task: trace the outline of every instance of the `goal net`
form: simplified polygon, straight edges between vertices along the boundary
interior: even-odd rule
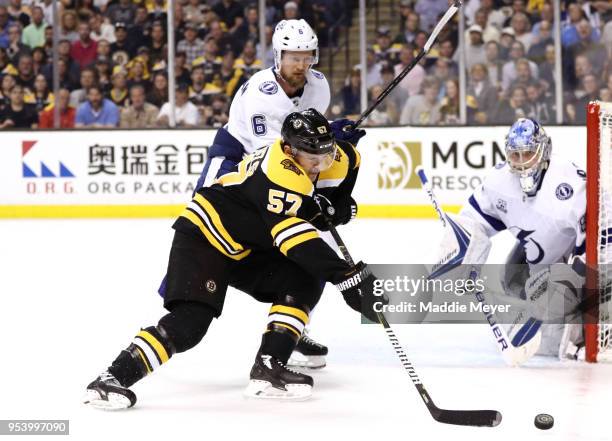
[[[587,361],[612,361],[612,323],[611,319],[612,307],[612,207],[611,201],[612,187],[612,103],[590,102],[587,111],[587,180],[586,257],[589,270],[587,274],[587,296],[589,296],[589,310],[585,316],[585,329],[586,357]]]

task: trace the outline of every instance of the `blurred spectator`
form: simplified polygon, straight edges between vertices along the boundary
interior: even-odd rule
[[[0,48],[4,49],[8,47],[9,43],[8,27],[10,23],[9,18],[8,12],[6,7],[0,4]]]
[[[513,122],[517,119],[522,118],[527,116],[526,97],[526,90],[522,87],[518,87],[510,91],[510,97],[499,102],[492,122],[498,124],[509,124]]]
[[[508,91],[512,83],[517,77],[517,67],[516,63],[519,59],[523,59],[525,56],[524,46],[520,41],[516,41],[512,43],[510,54],[510,60],[504,64],[502,74],[502,88],[504,92]],[[533,62],[528,60],[529,68],[531,71],[531,76],[535,79],[539,78],[539,73],[537,65]]]
[[[340,93],[342,100],[342,114],[347,115],[356,115],[360,113],[361,105],[360,107],[361,87],[361,73],[359,69],[352,69],[346,83],[341,90]]]
[[[391,42],[390,29],[387,27],[380,27],[377,31],[377,36],[376,43],[372,46],[376,55],[377,61],[382,62],[386,62],[392,64],[396,64],[399,52],[401,48],[401,44]]]
[[[97,42],[91,39],[91,30],[88,23],[82,22],[78,26],[79,39],[72,43],[70,55],[79,65],[81,69],[92,64],[97,57]]]
[[[596,0],[587,3],[583,5],[583,9],[593,28],[598,29],[602,29],[605,23],[612,19],[612,5],[610,1],[600,0]]]
[[[33,91],[34,85],[35,74],[33,68],[33,60],[31,54],[24,54],[19,57],[17,68],[18,73],[17,78],[17,83],[29,92]]]
[[[547,83],[552,90],[555,86],[555,79],[556,58],[555,49],[553,44],[546,45],[544,56],[544,61],[538,65],[539,73],[539,78]]]
[[[122,109],[121,108],[120,127],[125,128],[148,128],[155,127],[159,110],[156,106],[145,101],[145,89],[140,85],[135,85],[130,88],[130,99],[131,105]]]
[[[236,0],[219,0],[212,8],[222,22],[224,22],[228,32],[233,33],[243,22],[243,8]]]
[[[382,67],[382,63],[378,62],[376,56],[375,52],[373,48],[369,47],[366,52],[366,86],[368,89],[375,84],[379,84],[383,81],[380,73]],[[360,65],[356,65],[353,69],[360,69]]]
[[[15,64],[22,54],[30,54],[30,49],[25,45],[21,41],[21,34],[20,25],[16,23],[9,24],[8,30],[9,44],[6,49],[7,54],[10,58],[13,64]]]
[[[151,33],[150,55],[149,64],[150,69],[157,63],[167,59],[167,53],[166,55],[167,47],[167,41],[164,29],[160,22],[157,21],[152,24]]]
[[[10,21],[21,24],[20,29],[24,28],[30,24],[30,20],[29,9],[23,6],[21,0],[9,0],[7,7],[8,12]]]
[[[126,107],[129,103],[129,93],[127,85],[127,73],[123,67],[119,66],[115,66],[112,73],[111,81],[112,87],[108,93],[107,97],[118,107]]]
[[[545,21],[540,22],[539,34],[537,34],[532,45],[528,51],[527,56],[528,58],[538,64],[539,64],[545,60],[546,47],[551,44],[554,44],[552,33],[552,26],[551,22]]]
[[[5,48],[0,47],[0,75],[6,74],[9,67],[10,65],[10,69],[14,69],[14,67],[11,62],[11,61],[8,56],[7,52]]]
[[[61,15],[61,19],[60,38],[67,40],[71,43],[79,38],[79,35],[77,31],[78,19],[75,11],[71,10],[65,10]]]
[[[290,1],[286,2],[283,8],[283,15],[282,19],[287,20],[296,19],[300,19],[300,15],[298,6],[296,2],[294,1]]]
[[[450,66],[450,60],[443,58],[439,57],[432,68],[428,73],[434,77],[437,81],[439,89],[439,100],[446,92],[446,81],[455,78],[451,71]]]
[[[529,62],[527,59],[524,58],[517,60],[515,64],[516,68],[516,77],[510,85],[510,89],[513,89],[519,86],[526,89],[528,86],[537,82],[536,80],[532,75]]]
[[[412,0],[401,0],[399,3],[399,17],[398,17],[400,28],[400,34],[404,31],[406,27],[406,20],[411,13],[413,13],[413,9]]]
[[[248,79],[244,72],[244,70],[236,64],[232,51],[228,51],[223,57],[218,84],[218,86],[227,97],[232,98],[239,89],[242,84]]]
[[[205,80],[204,67],[203,65],[197,65],[199,66],[194,66],[191,72],[191,85],[189,88],[189,94],[188,92],[189,99],[192,103],[199,107],[209,104],[208,96],[211,92],[209,90],[205,90],[207,85]],[[220,91],[220,89],[216,89],[215,92]]]
[[[158,72],[153,75],[153,84],[151,89],[149,93],[147,94],[146,101],[154,105],[159,108],[166,102],[168,101],[168,85],[167,76],[165,72]]]
[[[211,106],[207,106],[204,108],[203,121],[203,125],[207,127],[219,128],[223,126],[228,122],[229,118],[227,110],[227,98],[223,95],[218,94],[213,97]]]
[[[578,40],[566,49],[563,60],[565,63],[573,61],[577,55],[586,55],[597,73],[601,73],[607,60],[607,54],[605,48],[597,42],[599,40],[593,40],[593,30],[589,22],[585,19],[579,22],[577,26]],[[571,66],[569,66],[569,72],[567,72],[570,78],[572,77]]]
[[[108,99],[104,98],[101,89],[96,85],[89,87],[87,94],[87,100],[77,108],[75,120],[75,127],[90,127],[94,128],[109,127],[117,127],[119,123],[119,110],[115,104]]]
[[[24,90],[22,86],[17,84],[12,87],[10,94],[10,102],[0,113],[0,129],[11,128],[36,128],[38,124],[38,117],[34,105],[24,103]]]
[[[497,88],[490,81],[487,68],[484,64],[474,64],[470,69],[468,86],[466,94],[468,103],[471,100],[476,113],[467,121],[470,123],[485,124],[492,115],[496,108],[498,100]]]
[[[417,0],[415,4],[414,10],[420,17],[421,28],[427,31],[431,31],[438,20],[438,17],[448,9],[448,0]]]
[[[93,0],[79,0],[75,3],[77,15],[82,22],[88,22],[91,17],[100,12],[100,11],[95,5]]]
[[[45,29],[47,24],[44,21],[43,11],[41,7],[37,6],[32,7],[31,23],[24,28],[22,35],[22,43],[32,49],[39,46],[43,46],[45,42]]]
[[[513,29],[509,27],[502,29],[499,45],[499,58],[502,60],[507,60],[510,56],[510,51],[511,47],[515,40],[515,33]]]
[[[184,20],[187,22],[190,22],[196,25],[203,22],[204,18],[204,9],[210,10],[210,6],[204,4],[199,0],[188,0],[187,5],[186,3],[183,7]]]
[[[402,110],[399,122],[402,125],[430,125],[437,124],[440,120],[440,104],[438,100],[439,85],[436,79],[426,77],[422,84],[422,90],[421,94],[410,96]]]
[[[34,74],[42,73],[44,68],[47,64],[47,57],[46,53],[42,47],[36,47],[32,52],[33,68]]]
[[[547,22],[550,24],[554,22],[554,10],[553,6],[549,1],[543,4],[539,14],[539,18],[537,22],[533,25],[532,29],[532,33],[537,36],[540,35],[540,28],[543,22]]]
[[[458,76],[459,72],[459,68],[458,64],[454,59],[458,58],[458,53],[455,53],[455,45],[451,39],[444,39],[446,40],[441,40],[439,44],[438,55],[440,57],[448,59],[450,62],[449,67],[453,76]]]
[[[394,106],[387,108],[387,113],[390,118],[392,124],[398,124],[399,115],[399,111],[403,106],[410,95],[403,87],[395,87],[385,99],[390,101]],[[384,90],[395,78],[395,70],[393,66],[389,65],[384,65],[381,70],[382,83],[380,85]],[[375,95],[377,98],[378,94]]]
[[[104,57],[110,60],[111,56],[111,52],[110,45],[111,43],[104,39],[101,39],[97,41],[97,58]]]
[[[91,30],[90,36],[92,40],[97,41],[103,39],[112,44],[115,40],[115,33],[113,25],[109,24],[104,21],[104,18],[101,14],[97,13],[90,17],[88,22]]]
[[[10,104],[10,93],[13,87],[17,84],[14,76],[9,74],[5,74],[2,78],[0,85],[0,112]]]
[[[251,76],[255,73],[264,68],[263,64],[261,60],[257,56],[256,46],[254,40],[249,40],[245,42],[242,53],[241,53],[239,58],[235,60],[235,67],[241,69],[244,73],[248,80]]]
[[[70,105],[76,108],[87,100],[87,92],[90,88],[96,84],[96,72],[94,68],[88,67],[82,70],[80,76],[80,88],[72,91],[70,95]]]
[[[510,11],[506,7],[501,9],[506,13],[507,17],[505,21],[503,26],[508,27],[506,26],[511,26],[511,23],[515,15],[521,14],[525,16],[531,25],[531,18],[528,12],[526,5],[526,0],[509,0],[511,1],[503,0],[510,4]]]
[[[480,63],[486,63],[486,57],[483,36],[483,30],[481,26],[477,24],[471,25],[468,30],[469,38],[466,42],[465,49],[465,57],[467,69],[470,69],[473,64]]]
[[[38,3],[36,4],[41,7],[43,11],[44,20],[47,24],[52,25],[54,24],[53,9],[53,0],[44,0],[36,2]]]
[[[176,84],[190,84],[190,72],[187,67],[186,60],[186,54],[180,51],[175,54],[175,76]]]
[[[578,41],[577,25],[585,16],[583,11],[578,3],[570,3],[567,8],[566,22],[563,25],[561,36],[562,46],[566,47],[571,45]]]
[[[106,11],[106,16],[110,23],[114,23],[121,22],[127,26],[131,26],[134,22],[135,17],[136,13],[136,5],[130,0],[118,0],[118,2],[110,4],[110,5]]]
[[[511,26],[515,34],[515,39],[523,44],[525,50],[529,50],[534,40],[534,36],[531,32],[531,26],[530,21],[528,17],[525,13],[519,12],[513,15],[511,21]]]
[[[150,46],[150,24],[148,20],[147,8],[143,5],[139,5],[136,10],[134,21],[132,25],[128,27],[128,39],[135,48],[146,47]]]
[[[486,11],[488,19],[488,23],[498,29],[504,28],[504,23],[506,18],[503,12],[499,9],[495,8],[495,0],[480,0],[480,8]]]
[[[490,41],[494,41],[499,42],[500,36],[501,38],[500,30],[493,25],[489,23],[487,9],[481,8],[476,11],[474,20],[475,24],[480,26],[483,30],[482,35],[483,41],[486,43]]]
[[[584,93],[581,97],[576,98],[574,102],[567,105],[567,113],[571,123],[583,125],[586,124],[586,109],[589,102],[600,99],[599,96],[599,82],[597,77],[592,74],[587,74],[582,79],[582,88]]]
[[[242,24],[234,33],[235,38],[242,43],[252,40],[255,44],[259,39],[258,10],[256,4],[252,4],[246,8],[245,19]]]
[[[265,27],[266,48],[266,52],[262,54],[262,48],[260,43],[257,44],[257,57],[262,60],[264,68],[266,68],[274,66],[274,56],[272,44],[273,29],[269,26]]]
[[[160,21],[166,24],[167,20],[167,7],[166,0],[153,0],[152,4],[150,3],[146,3],[149,14],[149,21]],[[184,10],[180,7],[176,9],[175,14],[175,18],[180,20],[174,23],[180,23],[181,17],[177,17],[177,12]]]
[[[115,42],[110,44],[110,51],[112,60],[118,63],[118,58],[122,60],[124,65],[131,58],[135,56],[137,47],[128,38],[128,34],[126,24],[125,22],[116,22],[114,26],[115,30]]]
[[[93,67],[97,78],[97,83],[105,94],[107,92],[111,89],[111,81],[112,71],[110,61],[107,57],[100,56],[95,62]]]
[[[209,32],[206,36],[205,41],[207,41],[212,38],[216,42],[219,55],[223,55],[227,50],[232,50],[235,55],[239,53],[241,49],[237,47],[239,43],[236,39],[234,39],[229,35],[225,31],[220,21],[218,20],[213,20],[210,24],[210,28]]]
[[[131,89],[135,85],[141,85],[147,92],[150,87],[150,74],[147,65],[145,56],[139,55],[130,61],[127,65],[128,73],[127,77],[128,81],[128,88]]]
[[[58,97],[57,101],[59,106],[60,114],[60,128],[74,128],[76,112],[75,108],[69,105],[70,93],[67,89],[61,88],[58,93]],[[55,105],[53,102],[43,110],[39,115],[39,128],[54,128],[54,119]]]
[[[403,88],[411,96],[419,93],[423,79],[425,78],[425,69],[418,63],[406,76],[400,83],[399,87]],[[405,44],[400,51],[399,60],[400,62],[396,65],[394,74],[396,76],[410,64],[414,59],[414,46],[411,44]]]
[[[197,37],[197,29],[195,24],[191,23],[187,23],[185,26],[184,37],[186,37],[177,44],[177,51],[184,52],[186,56],[186,61],[187,65],[191,65],[195,59],[199,57],[204,53],[205,45],[203,41]]]
[[[35,76],[34,84],[34,88],[33,93],[29,94],[25,96],[25,102],[28,104],[33,104],[37,112],[41,112],[46,107],[54,102],[54,97],[53,93],[49,90],[49,86],[43,74],[39,74]]]
[[[396,39],[396,43],[413,43],[417,33],[420,31],[420,24],[419,15],[411,11],[406,17],[404,27],[402,31]]]
[[[193,67],[202,66],[204,71],[204,81],[207,83],[213,83],[220,75],[222,58],[219,54],[219,51],[217,41],[210,36],[206,38],[204,55],[195,59],[192,65]]]
[[[197,108],[193,103],[188,100],[188,86],[184,85],[179,85],[176,89],[175,96],[176,100],[174,110],[176,126],[185,128],[194,127],[199,123],[199,113]],[[172,109],[169,102],[163,104],[157,119],[157,124],[165,127],[169,126],[169,116]]]
[[[451,79],[446,81],[445,87],[446,91],[444,96],[441,101],[440,106],[440,124],[447,125],[456,125],[460,123],[459,102],[459,85],[457,79]]]
[[[398,111],[393,100],[385,99],[374,109],[368,117],[367,122],[369,126],[383,126],[397,123],[398,117]],[[369,91],[369,104],[371,104],[379,97],[383,90],[383,86],[378,84],[371,87]]]
[[[527,116],[535,119],[542,124],[547,124],[555,122],[552,102],[551,102],[544,95],[541,84],[536,82],[527,86],[526,90],[527,100]]]

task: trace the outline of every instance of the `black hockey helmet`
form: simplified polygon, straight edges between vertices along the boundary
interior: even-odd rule
[[[332,153],[335,149],[335,138],[327,119],[319,112],[314,107],[300,112],[294,112],[288,115],[285,119],[282,126],[281,133],[282,140],[293,148],[307,153],[319,155]]]

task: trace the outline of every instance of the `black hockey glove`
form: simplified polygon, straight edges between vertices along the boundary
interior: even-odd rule
[[[335,137],[338,140],[350,142],[353,146],[357,146],[358,140],[366,134],[365,130],[355,128],[355,122],[344,118],[333,121],[330,125]]]
[[[380,309],[380,305],[375,305],[380,302],[384,305],[389,303],[388,297],[385,294],[379,295],[374,294],[374,285],[377,279],[363,262],[359,262],[335,285],[341,292],[346,303],[354,310],[362,314],[371,321],[375,322],[379,322],[374,308]]]
[[[334,226],[348,223],[350,220],[354,219],[357,213],[357,204],[351,196],[333,205],[329,199],[323,195],[316,193],[313,197],[319,208],[321,215],[319,216],[314,216],[310,221],[316,228],[322,231],[329,231],[326,218],[330,220]]]

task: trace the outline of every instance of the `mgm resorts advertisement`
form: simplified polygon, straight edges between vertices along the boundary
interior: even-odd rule
[[[215,135],[215,130],[155,130],[141,131],[119,130],[73,131],[12,131],[3,134],[3,145],[0,151],[0,217],[171,217],[177,215],[190,198],[207,158],[208,149]],[[359,205],[359,217],[431,217],[435,216],[421,187],[415,169],[420,165],[427,170],[434,190],[447,210],[455,212],[481,183],[488,170],[504,160],[504,142],[508,127],[397,127],[368,129],[358,146],[361,156],[359,177],[353,194]],[[584,127],[550,127],[546,130],[553,140],[553,154],[569,158],[582,168],[586,160],[586,131]]]

